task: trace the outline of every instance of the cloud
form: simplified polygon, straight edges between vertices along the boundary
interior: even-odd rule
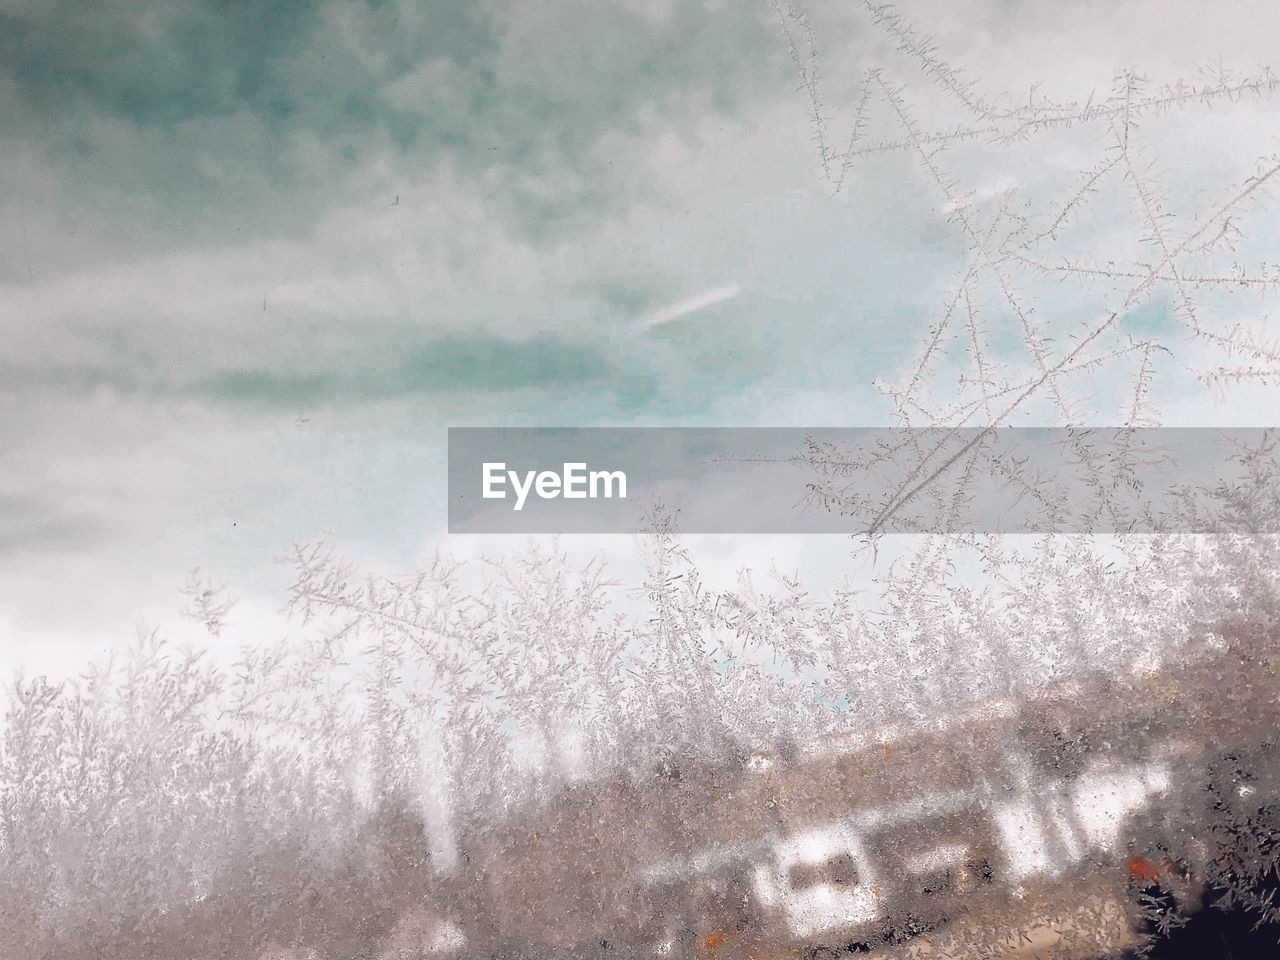
[[[448,163],[493,194],[488,213],[502,216],[509,231],[535,244],[554,244],[593,222],[624,210],[642,183],[643,143],[670,128],[686,128],[701,116],[741,112],[786,74],[766,16],[718,16],[700,3],[683,2],[657,18],[620,6],[565,0],[516,4],[405,0],[229,5],[206,0],[179,0],[172,4],[106,0],[89,8],[66,2],[12,4],[0,24],[0,93],[7,111],[6,140],[35,142],[56,176],[62,202],[93,209],[107,202],[160,237],[244,238],[304,232],[335,202],[375,186],[389,199]]]
[[[379,365],[362,367],[357,363],[323,375],[301,375],[261,369],[234,370],[217,376],[197,387],[197,392],[211,399],[298,410],[316,405],[368,402],[422,394],[477,394],[488,397],[533,388],[551,391],[607,380],[616,373],[613,360],[598,348],[542,333],[522,339],[509,339],[483,331],[452,334],[405,345]]]

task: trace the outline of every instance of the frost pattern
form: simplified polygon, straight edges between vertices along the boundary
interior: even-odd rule
[[[14,958],[324,958],[674,956],[844,955],[1008,957],[1020,943],[1069,957],[1151,949],[1150,935],[1195,922],[1206,900],[1273,922],[1280,787],[1275,741],[1279,544],[1272,537],[922,538],[867,584],[818,596],[793,577],[709,590],[669,515],[657,507],[642,543],[648,575],[623,605],[602,561],[575,568],[550,544],[489,563],[477,586],[445,555],[402,577],[364,575],[326,543],[295,546],[288,603],[300,633],[287,643],[248,646],[231,667],[144,633],[129,651],[62,685],[20,676],[9,686],[0,759],[0,945]],[[1157,88],[1126,70],[1100,100],[1007,102],[983,93],[896,9],[864,2],[860,9],[915,75],[954,104],[954,123],[927,128],[890,63],[867,69],[840,148],[823,92],[817,33],[790,4],[774,6],[809,107],[821,175],[836,193],[856,189],[858,164],[888,152],[909,156],[968,250],[966,264],[897,384],[881,385],[901,424],[1000,426],[1041,400],[1063,425],[1085,420],[1075,377],[1128,362],[1132,373],[1117,416],[1125,427],[1158,422],[1152,387],[1166,343],[1123,333],[1126,314],[1165,290],[1187,330],[1224,357],[1198,373],[1208,388],[1275,378],[1278,353],[1262,327],[1215,321],[1200,294],[1275,291],[1274,265],[1225,258],[1263,207],[1280,166],[1273,156],[1189,215],[1176,216],[1145,135],[1150,120],[1179,111],[1275,93],[1275,76],[1214,71]],[[952,149],[1008,150],[1065,130],[1092,139],[1099,157],[1059,199],[961,185],[942,164]],[[1127,260],[1094,261],[1065,242],[1108,187],[1127,194],[1143,248]],[[1187,507],[1273,517],[1278,507],[1272,450],[1249,451],[1250,482],[1189,497]],[[1041,319],[1026,282],[1052,277],[1097,296],[1097,307],[1069,334]],[[186,610],[217,637],[232,606],[228,592],[195,572]],[[838,451],[812,450],[818,481],[839,474]],[[938,491],[927,475],[886,510]],[[1016,358],[993,349],[999,322],[1017,345]],[[873,133],[875,108],[895,125],[892,135]]]
[[[709,938],[727,950],[792,944],[909,946],[921,937],[989,936],[989,916],[1062,910],[1075,892],[1131,910],[1130,884],[1157,875],[1172,890],[1177,870],[1271,915],[1255,881],[1276,866],[1274,823],[1278,546],[1273,539],[1156,537],[1103,557],[1082,537],[1064,546],[1048,538],[1015,560],[990,554],[993,586],[978,591],[945,579],[923,592],[911,565],[886,573],[880,604],[870,608],[851,592],[819,600],[793,581],[709,591],[669,525],[648,537],[647,617],[625,620],[605,602],[613,586],[598,563],[576,568],[545,548],[492,564],[484,584],[464,589],[458,567],[443,559],[404,579],[362,576],[327,546],[298,546],[290,600],[307,639],[248,651],[226,670],[145,634],[128,654],[64,686],[22,679],[11,687],[3,752],[3,897],[6,938],[19,956],[269,956],[578,955],[589,947],[634,956],[694,953]]]

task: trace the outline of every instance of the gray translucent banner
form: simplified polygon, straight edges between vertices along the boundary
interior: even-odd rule
[[[675,517],[682,532],[737,534],[798,533],[1280,533],[1279,481],[1274,448],[1280,432],[1266,429],[1018,429],[572,428],[449,428],[448,524],[450,533],[636,533],[651,530],[654,516]]]

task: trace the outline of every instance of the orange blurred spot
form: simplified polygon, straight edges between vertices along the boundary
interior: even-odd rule
[[[704,937],[701,944],[704,949],[709,950],[716,950],[726,942],[726,936],[723,932],[717,931],[712,931]]]
[[[1148,882],[1156,882],[1159,878],[1159,870],[1148,860],[1139,856],[1131,856],[1127,862],[1127,868],[1130,876]]]

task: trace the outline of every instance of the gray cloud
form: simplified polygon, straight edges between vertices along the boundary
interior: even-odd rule
[[[68,196],[90,206],[133,200],[125,216],[147,221],[159,232],[217,236],[304,229],[339,196],[367,185],[371,165],[381,164],[389,201],[398,186],[448,160],[458,172],[496,186],[493,207],[517,236],[548,244],[624,208],[636,186],[637,142],[661,127],[687,128],[699,114],[745,112],[762,89],[775,89],[786,69],[765,16],[716,15],[700,4],[679,2],[661,22],[624,6],[561,0],[555,3],[215,3],[141,4],[117,1],[100,4],[29,4],[7,13],[0,23],[0,70],[7,74],[21,134],[42,141],[46,156],[63,170]]]
[[[606,381],[616,372],[613,359],[601,350],[549,335],[538,335],[522,340],[509,339],[482,332],[453,334],[398,351],[404,358],[386,365],[360,367],[358,363],[324,374],[300,375],[268,370],[234,370],[220,375],[196,387],[196,392],[215,400],[278,407],[300,408],[334,403],[379,400],[423,394],[470,393],[488,395],[533,388],[551,391]]]

